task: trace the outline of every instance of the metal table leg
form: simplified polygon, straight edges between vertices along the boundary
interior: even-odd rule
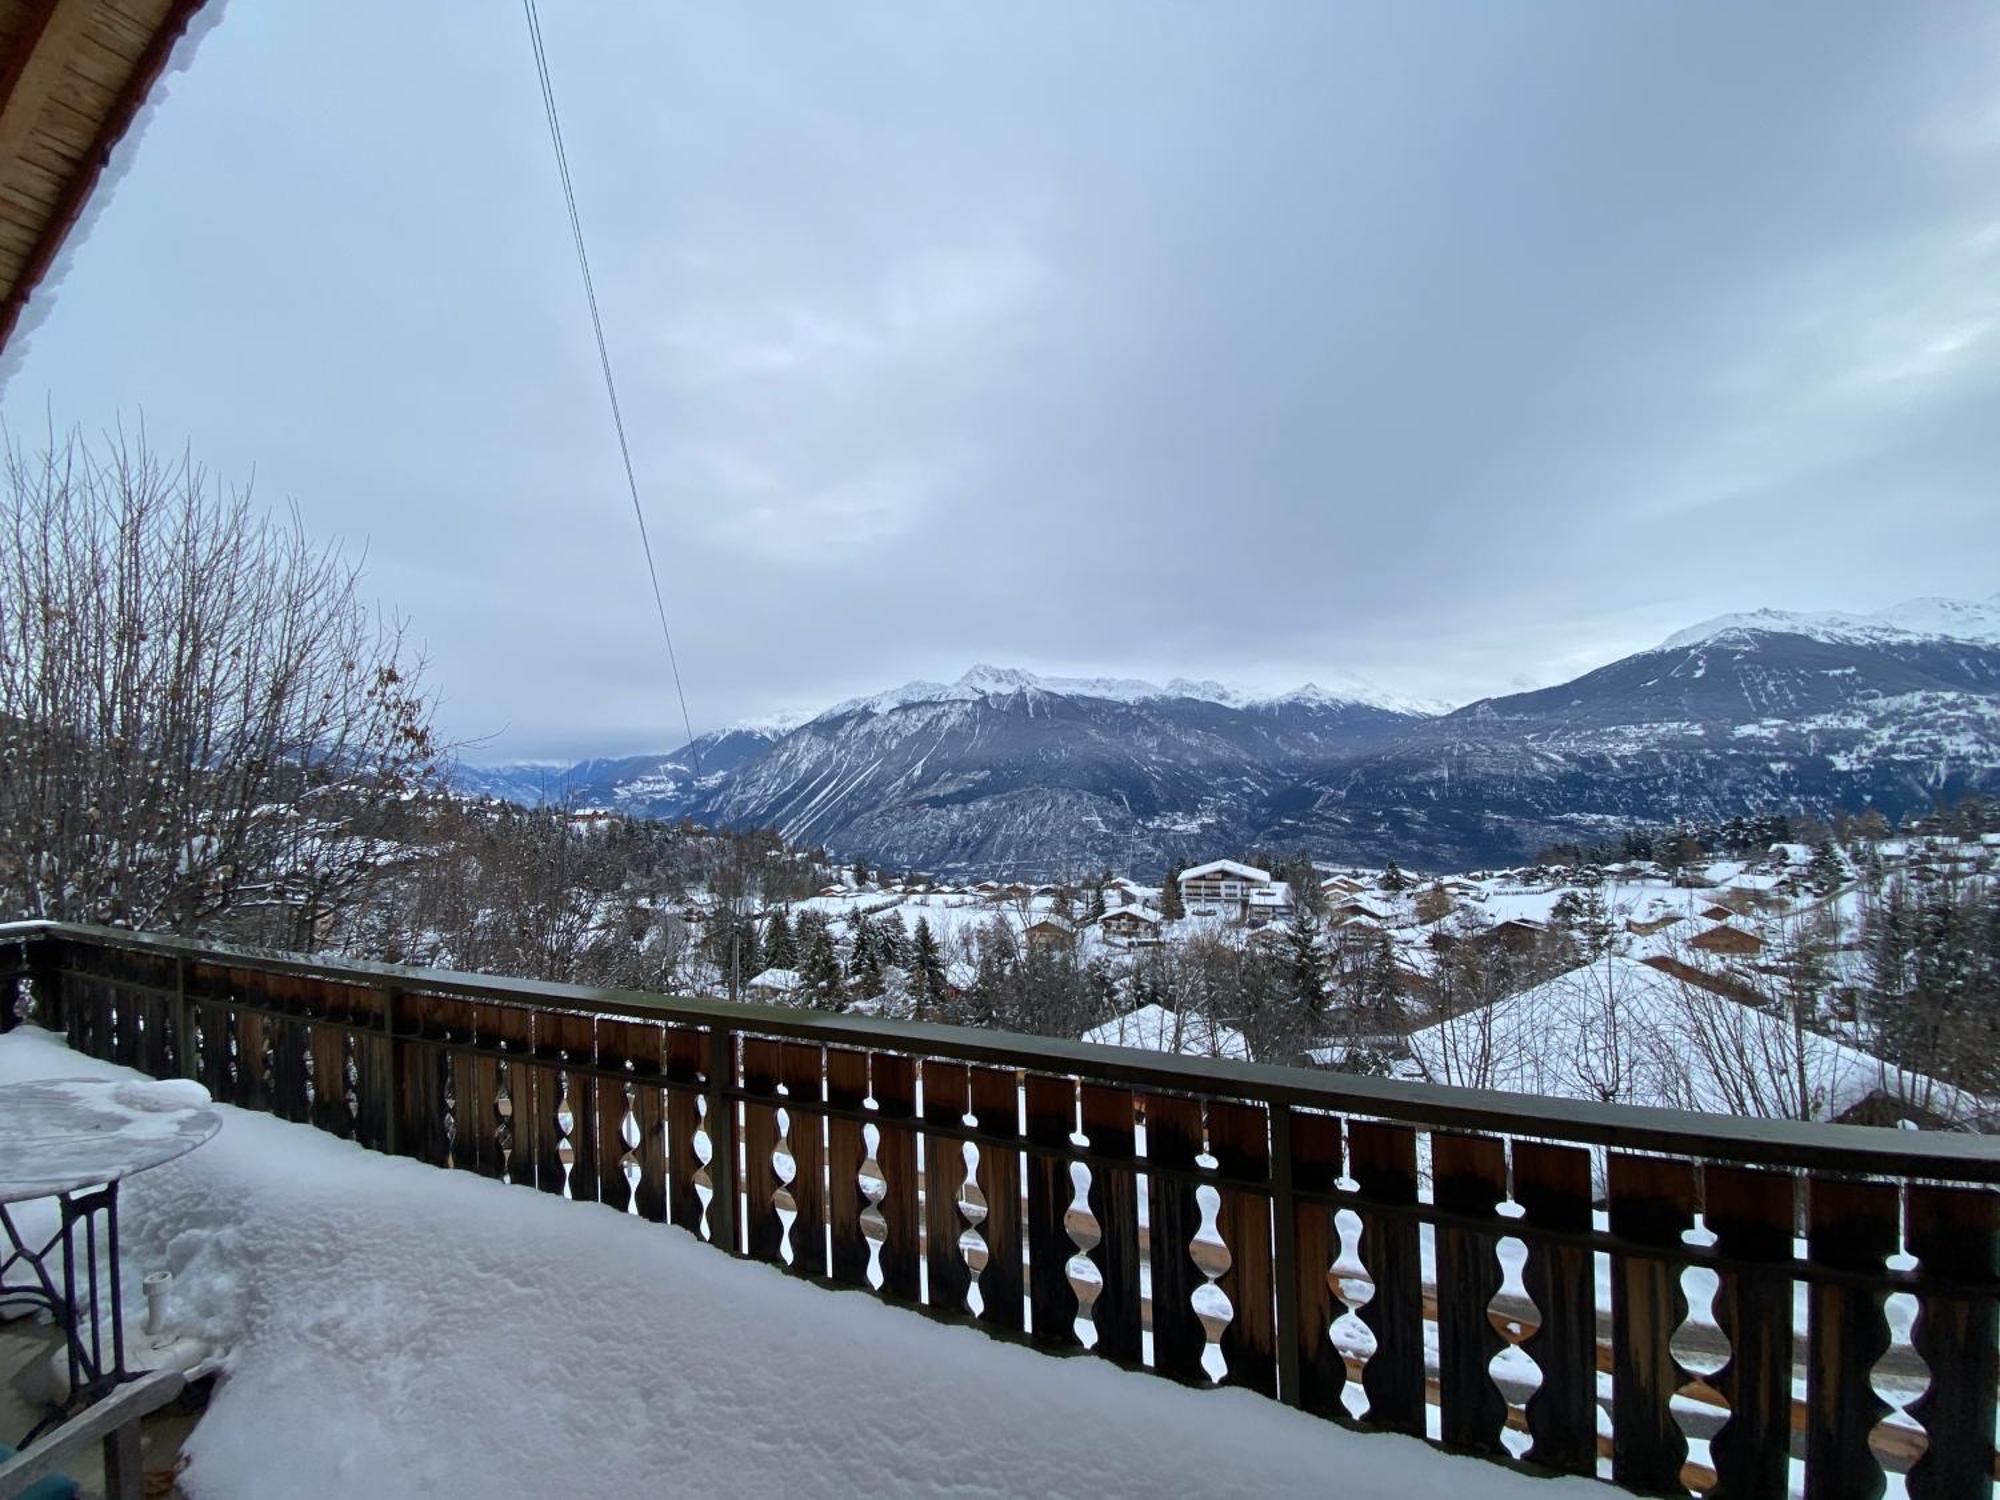
[[[126,1378],[117,1218],[117,1183],[101,1187],[59,1195],[61,1222],[55,1236],[37,1249],[28,1245],[5,1205],[0,1205],[0,1226],[4,1228],[8,1248],[0,1262],[0,1279],[20,1265],[32,1270],[37,1285],[7,1288],[0,1300],[22,1300],[48,1309],[63,1331],[67,1360],[68,1396],[23,1439],[20,1447]],[[106,1363],[103,1282],[109,1276],[110,1360]],[[59,1289],[48,1264],[60,1251],[61,1283]],[[100,1220],[104,1241],[104,1271],[99,1264]],[[79,1225],[83,1236],[80,1268],[77,1242]]]

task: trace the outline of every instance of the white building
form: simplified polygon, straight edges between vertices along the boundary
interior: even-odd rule
[[[1268,871],[1224,858],[1184,870],[1178,879],[1183,907],[1188,916],[1239,916],[1247,913],[1253,892],[1269,890],[1273,883]]]

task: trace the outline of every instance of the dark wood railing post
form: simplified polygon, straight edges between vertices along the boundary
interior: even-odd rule
[[[399,1154],[399,1117],[401,1108],[403,1059],[396,1028],[397,1001],[400,991],[394,987],[385,987],[381,990],[387,1096],[384,1122],[383,1151],[390,1155]]]
[[[180,1077],[191,1080],[198,1078],[197,1061],[193,1044],[186,984],[186,959],[177,956],[175,960],[175,986],[173,1000],[173,1032],[177,1070]]]
[[[1300,1366],[1298,1248],[1299,1227],[1294,1196],[1294,1175],[1291,1107],[1279,1104],[1270,1110],[1272,1215],[1276,1301],[1276,1341],[1279,1399],[1298,1407],[1304,1404]]]
[[[733,1095],[736,1064],[736,1032],[720,1024],[711,1026],[707,1064],[707,1108],[705,1127],[712,1151],[708,1167],[712,1196],[708,1211],[711,1242],[733,1254],[740,1253],[735,1221],[737,1133],[736,1124],[737,1103]]]
[[[55,1032],[67,1032],[66,1013],[62,986],[61,939],[45,936],[34,938],[24,945],[25,968],[33,989],[36,1025]]]
[[[8,944],[5,961],[7,969],[0,977],[0,1014],[0,1034],[13,1030],[20,1022],[19,1010],[24,983],[27,977],[27,942]]]

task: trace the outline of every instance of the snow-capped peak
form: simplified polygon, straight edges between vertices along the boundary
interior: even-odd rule
[[[1731,634],[1794,634],[1825,642],[1862,643],[1917,639],[1948,639],[2000,644],[2000,593],[1982,601],[1928,597],[1915,599],[1866,615],[1837,612],[1807,613],[1767,609],[1719,616],[1670,635],[1657,649],[1675,651]]]
[[[784,710],[756,717],[739,720],[726,726],[722,733],[741,732],[776,738],[780,738],[811,720],[816,714],[794,710]]]
[[[918,680],[888,691],[840,703],[818,717],[831,718],[861,712],[880,714],[919,704],[1009,697],[1024,692],[1125,703],[1156,702],[1187,699],[1235,708],[1277,707],[1291,704],[1372,706],[1395,712],[1431,715],[1443,711],[1444,705],[1383,692],[1355,679],[1340,678],[1332,690],[1312,683],[1276,696],[1254,694],[1216,681],[1174,678],[1162,685],[1141,679],[1046,677],[1020,669],[978,664],[950,685]]]
[[[1288,693],[1261,700],[1260,706],[1279,706],[1294,704],[1331,707],[1357,705],[1379,708],[1391,712],[1433,717],[1449,711],[1451,705],[1444,702],[1384,691],[1360,680],[1344,676],[1333,678],[1334,686],[1326,687],[1314,682],[1308,682]]]

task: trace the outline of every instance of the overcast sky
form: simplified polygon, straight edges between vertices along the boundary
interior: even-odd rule
[[[1915,594],[1989,595],[2000,576],[2000,13],[1982,4],[1159,4],[643,6],[544,0],[544,28],[629,431],[697,728],[993,663],[1066,673],[1212,677],[1273,690],[1344,674],[1454,701],[1571,676],[1712,613],[1759,606],[1874,609]],[[133,422],[368,552],[370,586],[426,640],[453,737],[491,737],[474,759],[665,748],[681,738],[567,233],[522,17],[511,3],[236,3],[173,84],[0,399],[11,430]]]

